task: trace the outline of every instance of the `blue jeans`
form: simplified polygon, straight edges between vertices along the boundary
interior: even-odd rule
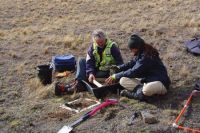
[[[89,75],[86,75],[86,59],[82,58],[80,58],[79,60],[78,58],[77,69],[76,76],[76,80],[81,81],[82,80],[86,80],[87,82],[87,76]],[[93,75],[97,78],[105,78],[109,77],[109,73],[110,75],[109,71],[98,71]]]

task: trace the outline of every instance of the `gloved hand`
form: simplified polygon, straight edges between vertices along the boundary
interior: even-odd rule
[[[116,65],[111,65],[111,69],[115,69],[119,70],[119,67]]]
[[[110,71],[111,75],[120,71],[118,70],[120,69],[117,65],[111,65],[110,67]]]
[[[113,84],[115,81],[115,75],[113,74],[112,76],[108,77],[105,81],[106,84],[109,85]]]

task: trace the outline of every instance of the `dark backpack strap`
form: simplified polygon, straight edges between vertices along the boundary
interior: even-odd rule
[[[187,51],[195,55],[200,55],[200,38],[195,38],[189,41],[185,42],[186,48],[187,46]]]

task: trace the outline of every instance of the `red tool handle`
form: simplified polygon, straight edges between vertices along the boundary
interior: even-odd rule
[[[190,96],[187,101],[185,105],[182,109],[180,113],[176,119],[174,125],[175,127],[181,129],[185,131],[190,131],[196,133],[200,133],[200,130],[193,129],[188,127],[185,127],[178,125],[178,122],[180,118],[183,114],[191,101],[192,97],[195,93],[200,93],[200,91],[194,90],[193,90],[191,94],[190,95]]]
[[[200,130],[198,130],[187,127],[178,126],[178,128],[183,130],[184,131],[189,131],[193,133],[200,133]]]
[[[190,96],[187,101],[186,104],[185,104],[177,118],[176,118],[175,122],[177,125],[180,118],[183,114],[191,101],[192,97],[195,93],[200,93],[200,91],[194,90],[190,95]]]
[[[92,116],[99,110],[100,110],[105,107],[109,105],[118,103],[118,101],[113,99],[109,99],[107,100],[95,108],[90,112],[89,113],[90,116]]]
[[[175,121],[176,125],[177,124],[180,118],[183,114],[188,106],[192,98],[193,94],[191,92],[191,94],[183,108],[178,116]]]

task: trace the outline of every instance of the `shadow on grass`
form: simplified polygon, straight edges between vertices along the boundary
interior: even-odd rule
[[[149,104],[152,104],[156,106],[161,109],[176,109],[176,110],[181,108],[182,105],[183,107],[183,103],[186,99],[187,100],[191,93],[194,88],[193,86],[191,86],[187,87],[171,88],[169,89],[167,94],[162,96],[156,96],[150,97],[145,101]]]

